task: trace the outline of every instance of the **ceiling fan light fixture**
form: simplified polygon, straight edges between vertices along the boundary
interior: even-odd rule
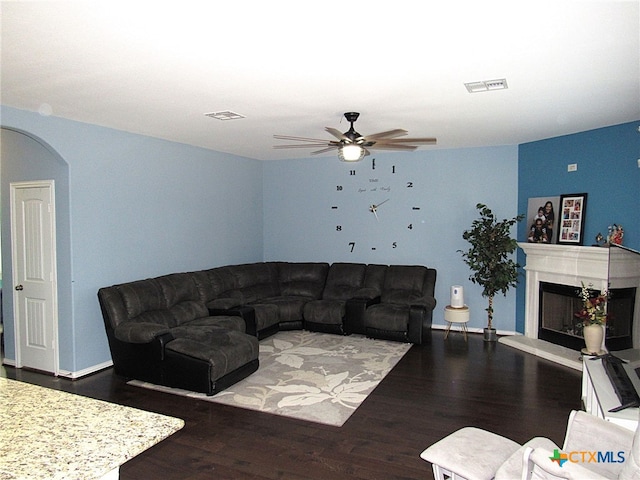
[[[358,145],[352,145],[344,145],[338,149],[338,156],[341,161],[348,162],[355,162],[359,161],[363,159],[365,155],[365,149]]]

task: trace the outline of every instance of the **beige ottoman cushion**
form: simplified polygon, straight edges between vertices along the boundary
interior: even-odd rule
[[[470,480],[489,480],[493,479],[499,467],[515,452],[520,448],[519,444],[505,437],[473,427],[464,427],[430,446],[422,452],[421,458],[446,470]]]

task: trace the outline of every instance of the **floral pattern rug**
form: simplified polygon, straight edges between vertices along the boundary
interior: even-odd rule
[[[260,342],[259,369],[253,374],[212,397],[197,393],[150,384],[133,380],[130,384],[208,401],[320,423],[341,427],[409,349],[411,345],[398,342],[371,339],[358,335],[343,336],[296,330],[292,331],[282,331]]]

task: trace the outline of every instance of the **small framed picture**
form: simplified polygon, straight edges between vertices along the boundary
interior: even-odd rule
[[[560,202],[560,196],[553,197],[536,197],[528,199],[527,220],[527,224],[528,228],[526,241],[530,243],[557,243],[558,234],[556,226],[557,222],[557,214]]]
[[[585,219],[587,198],[587,193],[581,193],[579,194],[569,194],[561,195],[558,228],[559,232],[558,239],[558,244],[573,245],[583,245],[583,240]]]

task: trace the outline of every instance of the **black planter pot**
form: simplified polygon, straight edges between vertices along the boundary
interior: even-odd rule
[[[485,327],[483,333],[484,337],[484,341],[491,342],[496,342],[497,340],[497,336],[496,329],[492,328]]]

